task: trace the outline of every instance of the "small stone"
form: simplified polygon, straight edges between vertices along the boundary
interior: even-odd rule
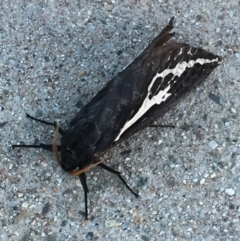
[[[18,193],[18,197],[20,198],[23,197],[23,193]]]
[[[231,210],[235,209],[235,206],[232,204],[230,204],[229,207],[229,209],[233,209]]]
[[[174,164],[170,164],[170,168],[172,169],[176,167],[175,166]]]
[[[46,226],[48,223],[49,222],[45,221],[42,223],[42,226]]]
[[[213,172],[210,177],[213,178],[215,178],[217,176],[215,172]]]
[[[220,28],[218,26],[216,29],[217,34],[219,31],[220,33]]]
[[[135,224],[137,225],[141,224],[144,220],[144,218],[142,217],[136,217],[134,221]],[[136,216],[137,214],[136,215],[132,215],[132,216]]]
[[[236,109],[232,108],[231,107],[231,112],[234,113],[236,113]]]
[[[114,198],[110,198],[109,201],[113,204],[117,204],[118,203],[118,199]]]
[[[227,54],[231,55],[232,54],[234,53],[232,49],[230,48],[228,49],[227,50]]]
[[[86,75],[86,72],[84,71],[80,71],[79,73],[80,77],[82,77]]]
[[[200,183],[201,185],[205,183],[205,178],[202,178],[200,181]]]
[[[237,46],[233,46],[231,47],[234,53],[238,52],[238,50]]]
[[[88,232],[86,236],[87,240],[94,240],[94,233],[92,232]]]
[[[10,58],[9,62],[11,65],[17,68],[19,67],[19,62],[15,60],[11,59]]]
[[[226,125],[224,126],[228,126],[227,127],[231,124],[228,122],[223,123]]]
[[[234,189],[230,188],[226,188],[228,189],[225,189],[225,193],[229,195],[230,196],[234,195],[235,193]]]
[[[42,215],[44,216],[50,211],[51,205],[50,203],[46,203],[42,209]]]
[[[156,215],[157,213],[157,211],[155,210],[154,211],[153,210],[151,214],[153,215]]]
[[[0,237],[2,241],[8,241],[9,240],[7,235],[5,234],[1,234]]]
[[[122,225],[122,223],[118,223],[114,220],[107,220],[105,223],[105,227],[107,228],[118,227]]]
[[[67,220],[63,220],[61,224],[61,227],[65,227],[67,224]]]
[[[235,11],[231,10],[229,12],[229,16],[231,19],[234,15],[234,12]]]
[[[79,188],[81,185],[81,183],[79,179],[76,180],[76,184]]]
[[[147,236],[143,235],[141,235],[141,239],[144,241],[149,241],[150,240]]]
[[[59,186],[62,182],[62,178],[57,178],[57,179]]]
[[[239,222],[239,219],[233,219],[232,222],[235,223]]]
[[[47,167],[48,165],[46,161],[45,160],[41,162],[41,164],[43,167]]]
[[[209,142],[208,145],[212,150],[215,150],[218,146],[218,144],[214,141],[216,140],[213,140]]]
[[[129,226],[129,223],[125,222],[122,226],[123,231],[124,230],[127,230]]]
[[[28,203],[27,204],[26,202],[22,203],[22,207],[21,205],[22,209],[27,209],[28,207]]]
[[[192,228],[190,226],[187,230],[188,232],[192,232]]]

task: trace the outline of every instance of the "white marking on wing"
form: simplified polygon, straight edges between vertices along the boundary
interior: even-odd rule
[[[208,63],[219,62],[219,58],[216,58],[211,60],[207,59],[200,58],[195,60],[190,60],[189,62],[183,61],[182,63],[178,63],[173,69],[166,69],[161,72],[162,73],[157,73],[153,78],[148,88],[148,94],[142,104],[138,111],[131,119],[127,121],[114,141],[118,141],[121,135],[130,127],[142,117],[152,106],[156,104],[158,105],[165,101],[170,95],[171,97],[171,93],[167,93],[170,89],[171,88],[170,84],[171,82],[169,80],[168,84],[169,84],[165,89],[160,91],[157,95],[153,96],[152,99],[149,99],[149,95],[151,94],[151,89],[156,79],[159,77],[166,78],[164,77],[171,73],[175,76],[176,76],[180,77],[183,72],[184,72],[186,68],[191,68],[196,64],[198,63],[202,65],[206,63]],[[176,82],[175,80],[174,83]]]
[[[179,52],[178,56],[182,54],[183,52],[183,48],[180,48],[180,52]]]
[[[193,55],[191,52],[192,48],[190,47],[187,53],[189,55]]]
[[[174,59],[174,60],[180,55],[182,55],[183,51],[181,47],[179,52]]]

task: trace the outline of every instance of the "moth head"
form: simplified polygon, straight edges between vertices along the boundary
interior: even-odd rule
[[[76,156],[76,154],[67,147],[65,146],[61,146],[61,159],[60,164],[63,170],[64,170],[68,172],[83,168],[93,161],[94,151],[95,153],[95,148],[91,147],[84,151],[80,156]]]
[[[95,153],[95,143],[100,139],[100,134],[97,125],[93,122],[89,120],[83,119],[77,123],[62,134],[61,146],[57,146],[58,126],[56,126],[55,135],[53,143],[53,147],[52,149],[54,153],[56,159],[65,171],[71,172],[75,170],[84,168],[97,161]],[[61,159],[58,154],[59,150],[61,153]]]

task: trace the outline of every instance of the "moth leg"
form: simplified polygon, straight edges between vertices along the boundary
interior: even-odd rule
[[[79,176],[80,181],[84,191],[85,207],[85,219],[88,220],[88,203],[87,194],[89,190],[88,189],[86,179],[86,175],[85,173],[81,173]]]
[[[112,173],[118,175],[118,176],[120,179],[124,184],[131,192],[131,193],[135,195],[135,197],[136,197],[140,196],[132,190],[126,182],[121,175],[121,174],[120,172],[113,169],[102,163],[98,164],[98,166],[99,166],[107,171]]]
[[[52,151],[52,145],[46,144],[39,143],[41,144],[37,145],[12,145],[12,148],[20,147],[20,148],[24,147],[22,148],[41,148],[48,151]],[[62,146],[58,145],[58,151],[61,151],[61,147]]]
[[[42,120],[38,119],[29,115],[30,114],[26,114],[26,117],[30,119],[34,120],[41,123],[53,126],[56,128],[57,124],[56,122],[51,123],[53,122],[49,122]],[[59,126],[59,132],[62,136],[64,133],[64,132]]]
[[[154,127],[167,128],[175,128],[175,126],[173,125],[165,125],[151,124],[153,125],[148,125],[148,127]]]

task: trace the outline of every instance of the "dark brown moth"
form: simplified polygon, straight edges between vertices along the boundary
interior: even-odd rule
[[[87,219],[88,214],[87,197],[88,189],[86,181],[86,171],[94,166],[98,166],[110,172],[117,174],[128,189],[136,196],[138,196],[127,184],[119,172],[103,164],[100,158],[106,150],[118,144],[140,130],[152,124],[155,120],[163,115],[202,84],[213,70],[222,63],[222,58],[200,48],[196,48],[184,43],[170,43],[167,41],[175,35],[169,32],[173,29],[173,17],[169,23],[149,45],[125,68],[112,79],[105,87],[101,89],[93,99],[81,109],[71,121],[67,130],[61,129],[54,123],[44,121],[28,116],[34,120],[57,127],[61,136],[61,145],[56,145],[56,136],[53,145],[47,145],[43,144],[35,145],[13,145],[13,147],[22,147],[41,148],[49,151],[53,151],[62,168],[66,171],[73,175],[78,175],[84,190],[85,198],[85,216]],[[57,156],[59,151],[62,157]]]

